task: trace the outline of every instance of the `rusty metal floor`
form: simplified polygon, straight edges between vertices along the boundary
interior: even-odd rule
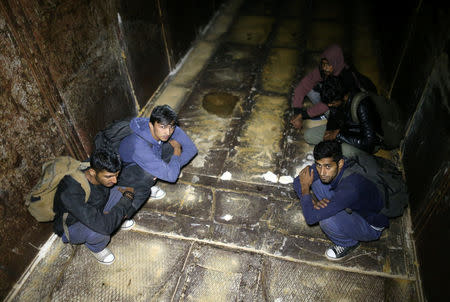
[[[329,262],[324,256],[325,249],[331,244],[319,228],[306,225],[291,184],[283,184],[284,178],[294,177],[302,167],[312,161],[311,147],[304,143],[301,133],[289,127],[289,96],[296,81],[315,65],[319,53],[329,44],[335,42],[353,47],[343,49],[350,52],[360,70],[371,77],[380,89],[384,88],[377,66],[368,24],[352,23],[351,31],[335,1],[320,1],[320,6],[311,7],[311,1],[236,1],[229,2],[213,20],[211,25],[173,75],[158,90],[140,114],[147,117],[155,104],[171,104],[180,114],[180,125],[193,139],[199,150],[198,156],[185,168],[177,184],[158,183],[168,193],[164,199],[147,203],[136,215],[137,226],[131,231],[119,231],[112,239],[110,247],[116,256],[116,262],[110,266],[99,265],[82,245],[72,249],[54,236],[41,248],[41,252],[8,297],[8,301],[336,301],[421,301],[408,215],[391,221],[391,226],[377,242],[363,243],[349,258],[339,262]],[[364,8],[358,0],[352,8],[363,14]]]

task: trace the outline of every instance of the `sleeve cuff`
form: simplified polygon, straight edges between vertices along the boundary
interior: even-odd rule
[[[293,110],[294,110],[294,114],[296,115],[300,114],[302,115],[302,119],[309,119],[311,118],[307,112],[307,109],[303,108],[305,107],[300,108],[294,107]]]

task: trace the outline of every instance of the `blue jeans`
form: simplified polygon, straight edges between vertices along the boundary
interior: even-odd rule
[[[355,212],[350,214],[345,211],[341,211],[335,215],[321,221],[320,222],[320,226],[322,230],[334,244],[341,246],[347,247],[355,245],[360,241],[372,241],[380,238],[382,231],[375,230],[365,219]]]
[[[84,243],[89,250],[96,253],[102,251],[108,244],[110,240],[110,236],[98,233],[89,228],[81,222],[77,222],[72,225],[68,227],[69,235],[71,244],[82,244]],[[110,191],[109,199],[108,200],[103,211],[108,212],[115,206],[122,196],[122,193],[118,191],[119,186],[114,186]],[[63,234],[62,239],[63,243],[69,243],[65,234]]]

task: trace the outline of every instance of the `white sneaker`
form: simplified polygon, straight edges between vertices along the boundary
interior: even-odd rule
[[[156,200],[164,198],[166,196],[166,192],[157,186],[152,186],[151,188],[151,192],[150,199],[152,200]]]
[[[123,230],[128,230],[134,227],[135,223],[136,222],[132,219],[127,219],[129,220],[125,220],[122,224],[120,229]]]
[[[90,251],[92,253],[99,263],[103,264],[108,265],[112,264],[115,260],[115,257],[113,253],[107,248],[106,248],[101,251],[97,253]]]

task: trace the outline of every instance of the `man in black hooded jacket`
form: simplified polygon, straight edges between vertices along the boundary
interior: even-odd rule
[[[321,96],[322,101],[330,108],[330,114],[327,124],[317,127],[311,128],[305,131],[305,139],[308,144],[317,144],[323,140],[335,140],[341,143],[344,156],[348,157],[364,153],[374,153],[378,150],[382,143],[383,132],[381,125],[381,119],[374,103],[369,95],[364,95],[364,97],[358,101],[357,107],[353,108],[353,118],[352,115],[352,102],[356,102],[356,92],[347,91],[342,84],[340,78],[332,76],[327,78],[324,82],[322,87]],[[355,113],[357,118],[355,122]]]

